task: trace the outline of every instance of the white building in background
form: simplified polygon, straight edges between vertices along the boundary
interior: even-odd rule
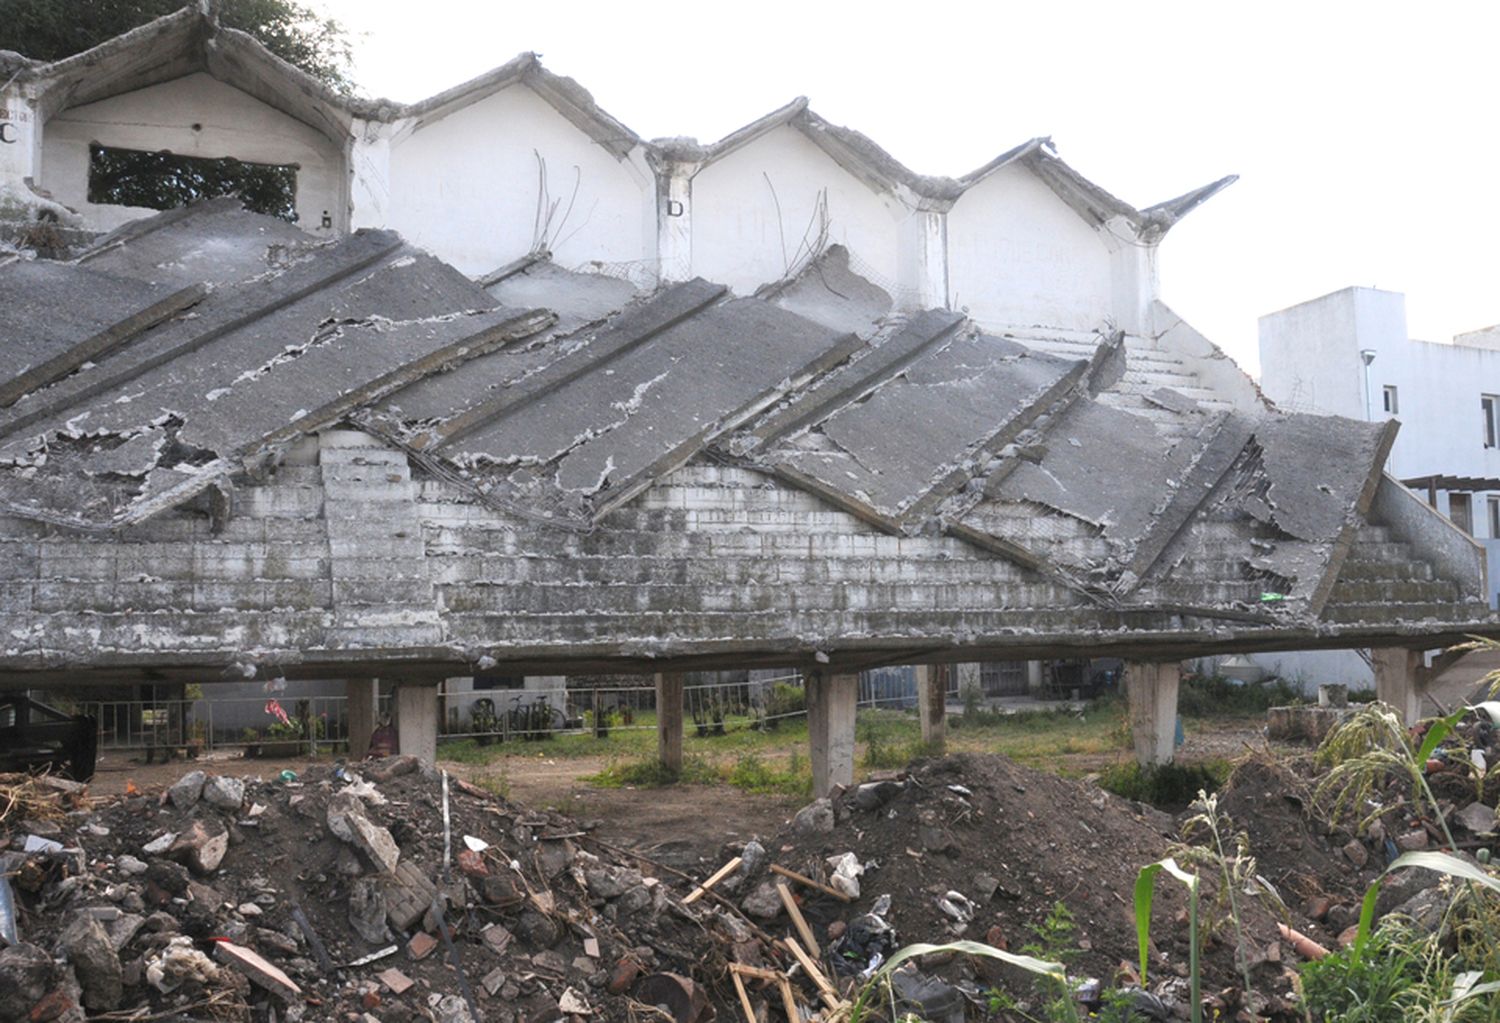
[[[1259,320],[1260,384],[1265,395],[1284,409],[1322,412],[1372,420],[1397,419],[1401,425],[1387,465],[1389,471],[1487,549],[1491,606],[1500,598],[1500,325],[1435,342],[1409,338],[1403,294],[1366,287],[1351,287],[1264,316]],[[1256,656],[1258,663],[1286,676],[1331,681],[1372,679],[1368,665],[1350,651]]]

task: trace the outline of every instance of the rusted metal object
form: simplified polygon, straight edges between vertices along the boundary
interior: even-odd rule
[[[690,979],[677,974],[664,972],[647,975],[636,984],[634,998],[648,1005],[665,1007],[677,1023],[694,1023],[713,1018],[707,996],[703,989]]]

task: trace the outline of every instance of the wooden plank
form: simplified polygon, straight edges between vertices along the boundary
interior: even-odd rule
[[[771,864],[769,868],[771,872],[822,892],[846,903],[850,903],[854,900],[846,894],[803,875],[776,864]]]
[[[812,930],[803,916],[789,888],[785,882],[778,882],[776,887],[778,894],[802,941],[814,957],[821,957],[821,950],[813,935]]]
[[[801,1016],[790,981],[785,975],[778,975],[778,985],[783,1002],[784,1009],[789,1023],[802,1023]]]
[[[773,970],[752,966],[737,962],[731,962],[728,967],[732,972],[737,973],[741,976],[768,982],[775,983],[782,979],[783,975]]]
[[[818,989],[826,1005],[831,1009],[838,1009],[843,1003],[836,990],[817,964],[794,938],[788,937],[786,941],[788,947]]]
[[[684,906],[691,904],[702,898],[705,894],[737,869],[742,863],[742,857],[735,856],[688,895],[683,901]]]
[[[731,971],[730,976],[736,990],[740,1004],[745,1016],[746,1023],[758,1023],[757,1019],[744,984],[738,972]]]

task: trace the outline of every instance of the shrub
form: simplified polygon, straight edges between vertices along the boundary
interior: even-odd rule
[[[1122,797],[1169,810],[1181,810],[1198,798],[1200,792],[1214,793],[1228,777],[1229,765],[1226,761],[1217,760],[1194,764],[1169,764],[1145,768],[1134,762],[1116,765],[1103,772],[1100,778],[1101,787]]]
[[[1279,679],[1262,683],[1239,683],[1220,676],[1195,676],[1185,678],[1179,690],[1178,709],[1182,716],[1195,718],[1256,715],[1265,713],[1270,707],[1287,705],[1302,701],[1302,692],[1287,682]]]

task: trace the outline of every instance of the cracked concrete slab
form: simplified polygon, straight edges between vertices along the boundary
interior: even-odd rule
[[[315,257],[318,251],[329,244],[285,221],[244,211],[238,199],[227,198],[204,201],[132,222],[112,232],[76,260],[89,269],[169,287],[179,287],[199,282],[228,285],[242,283]]]
[[[1013,419],[1028,413],[1070,375],[1081,376],[1085,363],[1042,354],[1013,341],[985,335],[962,335],[928,351],[867,394],[830,412],[808,433],[764,453],[757,460],[771,467],[789,469],[869,507],[874,514],[895,519],[958,465],[994,456],[984,449]]]
[[[512,481],[530,489],[592,498],[628,487],[688,446],[701,446],[786,389],[818,359],[839,348],[840,334],[756,299],[736,299],[702,309],[611,358],[596,361],[583,351],[584,369],[554,389],[506,409],[444,452],[451,460],[502,479],[513,469],[523,469]]]

